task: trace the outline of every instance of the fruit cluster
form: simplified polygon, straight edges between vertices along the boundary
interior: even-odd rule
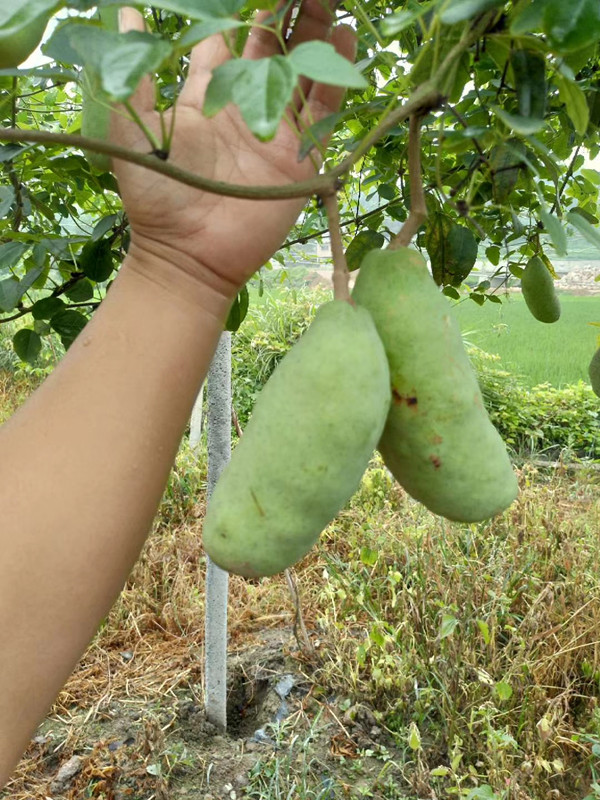
[[[351,302],[335,300],[320,309],[311,327],[278,366],[260,395],[252,417],[212,495],[204,525],[203,540],[207,553],[222,568],[249,577],[274,574],[294,564],[313,546],[322,531],[353,495],[376,446],[401,486],[431,510],[452,520],[471,522],[486,519],[508,508],[519,490],[504,444],[485,411],[481,393],[447,301],[433,282],[423,258],[412,249],[371,250],[363,260]]]

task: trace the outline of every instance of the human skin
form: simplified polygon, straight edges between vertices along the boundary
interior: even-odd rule
[[[105,300],[54,372],[0,430],[0,553],[0,789],[6,782],[36,729],[121,590],[150,529],[191,410],[217,344],[231,302],[239,288],[281,244],[302,208],[303,200],[253,201],[216,197],[121,161],[114,165],[132,231],[131,248]],[[235,110],[228,107],[210,121],[200,111],[211,69],[229,56],[219,37],[202,42],[193,52],[189,78],[179,99],[170,160],[183,168],[218,180],[259,185],[282,184],[310,178],[316,169],[309,159],[297,162],[298,137],[285,122],[273,141],[261,144],[248,133]],[[329,39],[342,55],[354,59],[354,35],[346,27],[331,29],[332,15],[319,0],[304,0],[288,46],[312,39]],[[307,106],[297,100],[297,110],[304,119],[318,120],[340,107],[341,89],[303,81]],[[113,115],[112,140],[131,148],[148,151],[148,143],[133,125],[118,114]],[[145,80],[132,101],[143,121],[159,132],[151,85]],[[278,52],[275,36],[263,31],[250,36],[244,57],[259,58]],[[136,12],[123,11],[121,29],[140,27]]]

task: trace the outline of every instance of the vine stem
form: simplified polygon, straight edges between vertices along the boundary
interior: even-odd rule
[[[410,117],[409,129],[408,152],[409,181],[410,189],[410,211],[407,219],[399,232],[390,242],[389,249],[395,249],[408,246],[427,216],[427,210],[422,181],[420,157],[420,130],[421,126],[420,117],[415,114]]]
[[[333,282],[334,296],[336,300],[350,301],[349,276],[341,233],[340,218],[337,194],[334,192],[321,196],[327,215],[333,262]]]

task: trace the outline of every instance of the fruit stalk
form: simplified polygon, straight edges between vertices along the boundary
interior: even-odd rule
[[[408,218],[397,235],[393,237],[388,248],[392,250],[408,246],[427,216],[427,209],[422,182],[420,156],[420,117],[416,114],[410,115],[409,128],[408,155],[410,198],[410,210]]]
[[[350,301],[349,274],[342,240],[338,202],[336,193],[320,195],[327,214],[333,263],[334,268],[333,278],[334,299],[339,300]]]

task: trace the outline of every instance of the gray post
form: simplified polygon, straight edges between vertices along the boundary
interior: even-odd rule
[[[207,719],[223,733],[226,729],[227,628],[228,573],[219,568],[207,556],[205,623],[205,710]],[[229,460],[231,453],[231,333],[223,332],[208,374],[208,497],[210,497],[222,470]]]

